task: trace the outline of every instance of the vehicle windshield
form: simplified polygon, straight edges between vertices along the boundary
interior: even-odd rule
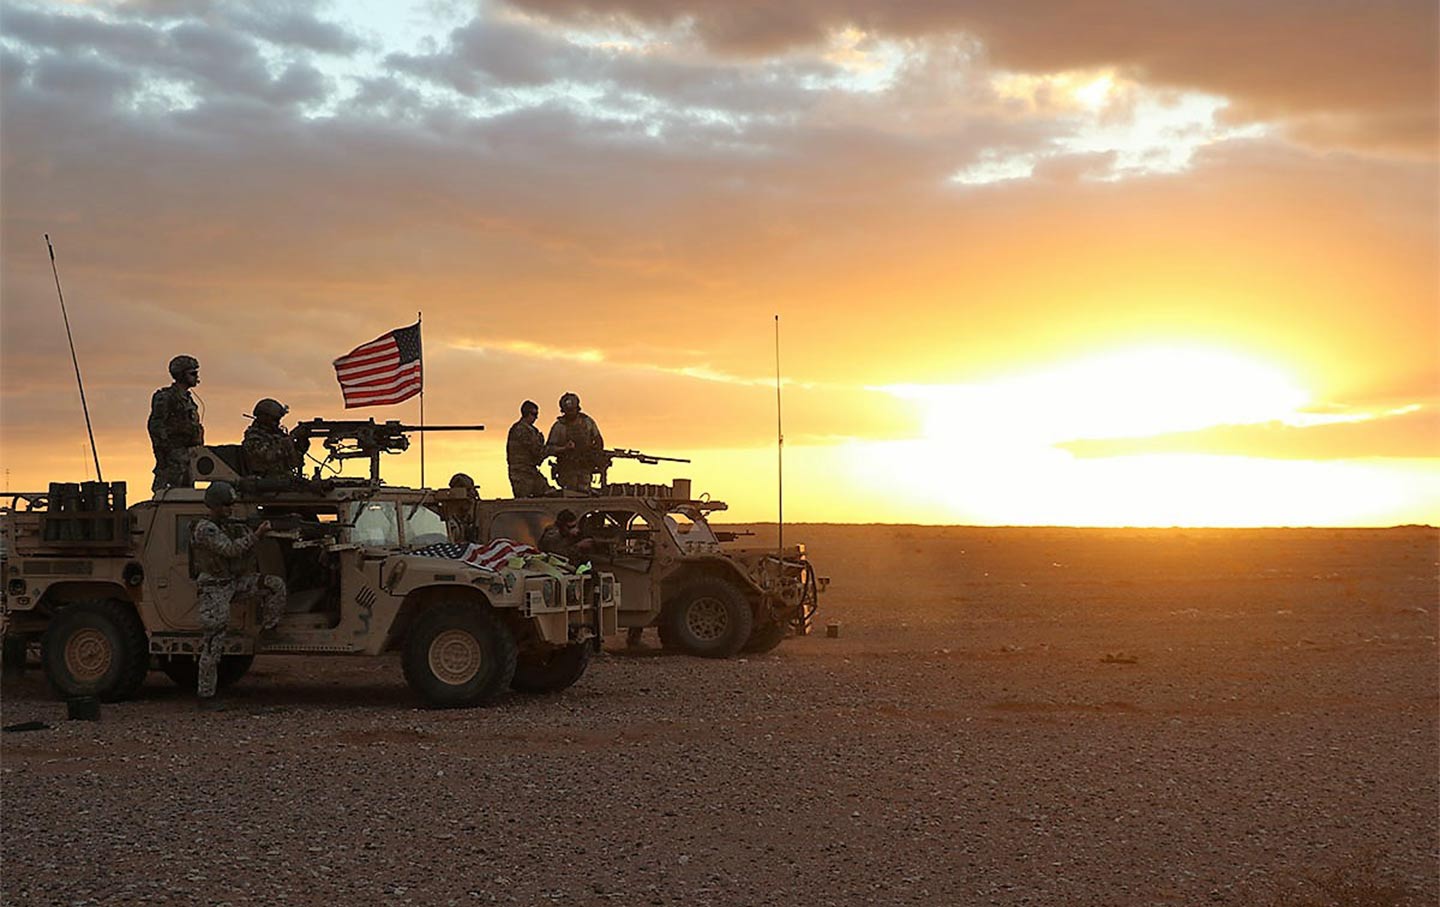
[[[718,544],[718,540],[709,526],[704,516],[699,510],[684,508],[670,511],[666,515],[664,521],[668,529],[677,542],[682,545],[698,543]]]
[[[427,507],[419,504],[402,505],[402,510],[405,515],[405,536],[407,547],[417,547],[448,542],[449,538],[445,521],[436,513]]]
[[[354,509],[349,520],[353,525],[350,532],[350,541],[356,545],[380,547],[399,545],[399,534],[395,504],[388,502],[359,502],[352,505]]]

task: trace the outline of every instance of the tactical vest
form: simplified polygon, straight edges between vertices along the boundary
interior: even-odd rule
[[[246,552],[236,557],[227,557],[220,552],[200,543],[200,529],[206,522],[218,526],[222,534],[231,539],[242,539],[251,532],[243,523],[228,520],[217,523],[212,520],[200,520],[195,523],[189,550],[191,576],[196,579],[203,575],[218,580],[232,580],[246,574],[258,572],[258,559],[253,545]]]

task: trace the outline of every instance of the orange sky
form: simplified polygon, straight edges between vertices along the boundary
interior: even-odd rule
[[[774,313],[783,323],[787,519],[873,522],[1244,525],[1440,523],[1440,277],[1437,273],[1436,11],[1433,2],[1111,3],[1102,22],[1085,3],[947,4],[837,0],[769,4],[699,0],[341,3],[9,3],[0,21],[0,457],[13,490],[93,472],[42,233],[53,235],[105,474],[148,490],[147,402],[176,352],[200,357],[208,436],[237,441],[256,398],[276,395],[301,416],[416,418],[415,405],[343,412],[329,361],[424,310],[428,421],[487,423],[480,437],[436,436],[428,446],[427,479],[466,468],[490,494],[504,493],[503,437],[521,399],[536,398],[547,426],[561,391],[578,391],[612,444],[693,458],[690,468],[623,466],[619,478],[654,482],[688,474],[745,520],[775,515]],[[390,460],[391,481],[416,481],[418,456]]]

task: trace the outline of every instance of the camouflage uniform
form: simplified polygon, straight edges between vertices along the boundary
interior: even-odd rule
[[[156,461],[152,491],[158,491],[167,487],[192,487],[194,482],[189,470],[189,448],[204,444],[204,435],[196,403],[188,388],[177,383],[160,389],[153,394],[150,414],[147,425]]]
[[[271,629],[279,623],[286,605],[286,586],[280,577],[259,574],[255,548],[258,536],[241,524],[229,521],[218,523],[212,519],[201,519],[194,524],[191,541],[191,552],[197,577],[199,621],[204,634],[198,662],[198,696],[207,698],[215,696],[219,661],[223,653],[232,600],[259,596],[264,628]]]
[[[578,412],[571,416],[560,416],[553,425],[548,440],[548,447],[555,452],[555,466],[556,478],[562,489],[584,491],[591,489],[591,476],[600,469],[604,442],[598,426],[590,416],[582,412]],[[565,450],[565,445],[574,442],[574,450]]]
[[[506,445],[508,473],[514,497],[518,498],[543,496],[552,492],[552,488],[537,468],[547,456],[545,435],[522,417],[510,427]]]
[[[539,538],[537,547],[543,552],[551,554],[556,554],[567,559],[573,565],[577,565],[589,560],[589,556],[580,550],[578,544],[582,537],[567,535],[557,524],[552,524],[544,530]]]
[[[251,423],[245,431],[242,444],[245,465],[248,474],[268,478],[281,478],[297,476],[304,462],[303,453],[290,434],[278,425],[264,424],[257,420]]]

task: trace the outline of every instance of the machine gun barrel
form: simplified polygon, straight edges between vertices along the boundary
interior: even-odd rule
[[[690,459],[668,457],[646,454],[640,451],[631,449],[606,449],[601,451],[602,455],[617,459],[631,459],[649,465],[655,465],[662,461],[669,462],[690,463]]]
[[[411,425],[392,420],[377,423],[373,418],[366,420],[332,420],[316,418],[298,423],[290,432],[293,437],[307,440],[312,437],[323,437],[322,443],[327,451],[327,461],[363,458],[370,460],[372,481],[379,482],[379,454],[384,453],[400,453],[409,448],[409,434],[413,432],[448,431],[484,431],[484,425]]]

